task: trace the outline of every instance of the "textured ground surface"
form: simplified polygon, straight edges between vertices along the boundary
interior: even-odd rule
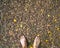
[[[29,47],[32,48],[31,46],[32,46],[33,41],[36,35],[37,37],[37,35],[40,36],[41,42],[40,47],[43,48],[60,48],[60,0],[0,0],[0,48],[21,48],[20,41],[19,43],[20,37],[21,35],[25,35],[25,36],[27,39],[29,43]]]

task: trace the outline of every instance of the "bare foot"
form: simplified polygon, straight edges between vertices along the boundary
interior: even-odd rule
[[[36,36],[36,37],[33,44],[33,48],[38,48],[38,47],[40,43],[40,41],[39,36]]]
[[[22,37],[21,35],[20,42],[22,46],[22,48],[27,48],[27,44],[26,39],[23,35]]]

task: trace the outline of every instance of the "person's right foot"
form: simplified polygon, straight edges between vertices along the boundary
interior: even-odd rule
[[[39,44],[40,44],[40,40],[39,36],[36,36],[36,37],[33,44],[33,48],[38,48]]]

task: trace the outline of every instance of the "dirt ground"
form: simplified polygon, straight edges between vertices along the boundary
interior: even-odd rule
[[[32,48],[33,43],[34,39],[37,35],[40,36],[41,44],[40,42],[40,47],[38,48],[60,48],[60,0],[0,0],[0,48],[21,48],[21,45],[19,39],[20,41],[20,36],[23,35],[27,38],[28,42],[28,47],[31,48]]]

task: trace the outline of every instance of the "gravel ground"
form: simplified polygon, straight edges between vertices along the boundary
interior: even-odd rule
[[[32,44],[34,40],[34,39],[37,35],[40,36],[41,41],[40,48],[60,48],[60,0],[0,0],[0,48],[21,48],[21,45],[19,39],[20,41],[20,36],[23,35],[26,37],[29,43],[29,48],[32,48]]]

